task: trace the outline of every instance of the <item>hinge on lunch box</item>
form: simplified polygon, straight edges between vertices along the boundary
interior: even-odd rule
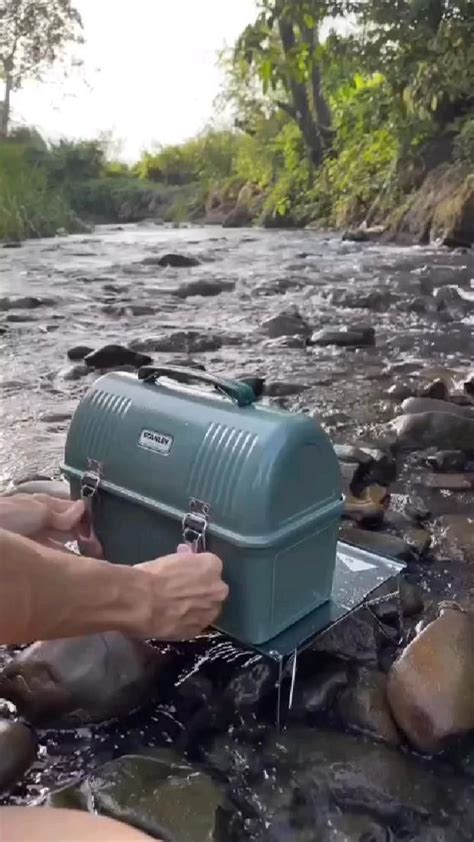
[[[103,467],[101,463],[92,459],[88,459],[87,466],[88,464],[87,470],[83,475],[81,482],[81,498],[86,500],[91,498],[96,494],[100,484],[102,476],[102,471]]]
[[[189,503],[189,510],[184,516],[182,521],[183,541],[191,547],[194,552],[204,552],[206,549],[206,534],[209,521],[210,507],[207,503],[192,498]]]

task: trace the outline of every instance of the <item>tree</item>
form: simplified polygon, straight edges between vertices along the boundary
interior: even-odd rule
[[[69,0],[0,0],[0,75],[4,83],[4,97],[0,109],[0,138],[6,138],[9,128],[12,92],[19,89],[26,79],[40,78],[45,69],[55,62],[68,42],[81,42],[82,21],[78,12]]]
[[[337,4],[322,0],[260,0],[260,12],[255,23],[246,28],[237,42],[234,57],[235,64],[242,63],[255,70],[265,93],[272,90],[275,104],[296,122],[301,132],[312,163],[316,166],[320,165],[326,153],[331,150],[333,139],[331,112],[323,89],[322,66],[323,47],[320,42],[320,26],[329,14],[336,9]]]

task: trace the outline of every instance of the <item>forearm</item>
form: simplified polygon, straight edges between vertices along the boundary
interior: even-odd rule
[[[73,555],[64,551],[47,548],[27,539],[0,529],[0,644],[28,643],[38,639],[54,639],[116,630],[132,635],[145,626],[150,610],[148,575],[139,569],[114,565],[105,562]]]

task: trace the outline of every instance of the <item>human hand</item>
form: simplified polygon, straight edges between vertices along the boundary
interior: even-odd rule
[[[0,528],[32,539],[39,543],[46,544],[56,543],[63,544],[76,538],[76,530],[86,513],[85,505],[83,501],[74,502],[41,494],[17,494],[11,497],[0,498]]]
[[[149,575],[149,590],[150,596],[149,615],[143,623],[147,628],[140,628],[139,633],[148,637],[171,641],[191,639],[215,622],[229,593],[228,586],[222,581],[222,562],[218,557],[209,553],[194,554],[190,552],[185,552],[180,548],[181,552],[139,565],[136,567]]]

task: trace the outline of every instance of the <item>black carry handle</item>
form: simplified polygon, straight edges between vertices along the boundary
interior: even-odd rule
[[[237,380],[230,380],[193,369],[188,369],[183,367],[163,366],[144,366],[138,370],[138,378],[147,383],[155,381],[161,377],[168,377],[180,383],[188,384],[193,383],[200,383],[213,386],[217,390],[231,399],[240,407],[245,407],[254,403],[257,399],[253,389],[248,385]]]

